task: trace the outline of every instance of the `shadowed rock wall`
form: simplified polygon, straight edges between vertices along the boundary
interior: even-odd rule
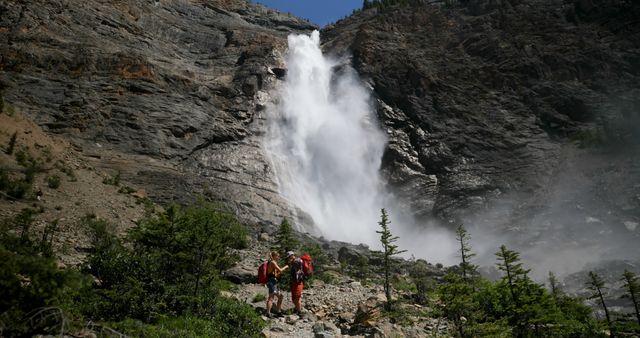
[[[558,172],[565,169],[566,152],[584,146],[586,154],[602,152],[602,147],[632,149],[637,163],[640,104],[640,4],[630,1],[563,1],[551,0],[529,1],[472,1],[451,6],[419,5],[367,10],[323,29],[324,49],[339,55],[352,54],[354,65],[374,91],[380,118],[390,137],[382,168],[390,184],[416,214],[449,219],[484,210],[507,193],[532,194],[554,184]],[[636,189],[622,192],[630,199],[640,192]],[[638,179],[638,172],[634,169],[626,179]]]

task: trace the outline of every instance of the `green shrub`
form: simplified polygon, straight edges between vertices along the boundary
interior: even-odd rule
[[[15,155],[17,163],[25,168],[24,172],[25,176],[24,181],[30,184],[34,182],[35,174],[41,171],[41,164],[34,158],[31,155],[27,150],[23,149],[17,151]]]
[[[136,191],[136,190],[128,186],[122,186],[118,191],[119,193],[126,194],[130,194]]]
[[[21,199],[28,195],[31,190],[32,185],[29,183],[21,179],[17,179],[19,180],[10,181],[8,186],[5,190],[7,194],[11,197],[15,199]]]
[[[57,219],[45,225],[39,245],[39,249],[42,254],[49,257],[53,256],[53,239],[58,229],[59,220]]]
[[[219,326],[220,337],[255,337],[260,336],[260,333],[265,324],[253,308],[248,305],[232,299],[221,297],[216,300],[214,316],[211,320]]]
[[[108,223],[94,218],[87,218],[86,222],[93,231],[92,241],[97,249],[88,259],[87,271],[100,280],[100,285],[95,288],[95,296],[88,300],[87,315],[101,319],[120,320],[129,317],[151,323],[161,318],[164,313],[208,315],[215,312],[215,301],[219,288],[218,280],[222,271],[232,266],[239,258],[229,250],[246,247],[246,229],[236,221],[235,216],[217,205],[199,201],[196,205],[184,208],[176,205],[169,206],[162,213],[148,217],[140,222],[139,227],[132,229],[128,237],[130,244],[125,246],[121,241],[110,233]]]
[[[3,191],[7,189],[10,186],[11,182],[10,177],[9,179],[8,171],[4,168],[0,168],[0,190]]]
[[[331,273],[327,272],[323,272],[315,275],[317,279],[323,281],[324,283],[331,284],[335,284],[337,280],[336,281],[336,277]]]
[[[177,337],[186,338],[209,337],[221,337],[216,325],[209,319],[202,318],[191,316],[180,316],[182,317],[164,318],[154,324],[148,324],[139,320],[131,319],[124,320],[116,323],[110,323],[107,327],[121,333],[131,337],[151,337],[164,338]]]
[[[225,313],[206,318],[189,315],[177,317],[164,318],[153,324],[148,324],[138,320],[129,319],[119,322],[110,324],[109,327],[122,333],[134,337],[182,337],[186,338],[209,337],[259,337],[264,323],[256,313],[249,306],[240,303],[234,300],[220,299],[218,303],[219,312],[227,312]]]
[[[47,177],[47,183],[49,188],[56,189],[60,186],[61,182],[61,178],[57,175],[52,175]]]
[[[72,269],[62,270],[58,269],[53,258],[40,255],[39,247],[28,240],[21,239],[10,233],[3,231],[0,237],[0,309],[2,325],[2,334],[7,337],[28,336],[45,333],[58,334],[67,328],[63,325],[64,320],[69,318],[73,312],[73,299],[87,284],[88,279]],[[20,218],[30,218],[29,212],[23,212],[13,221],[17,223],[28,221]]]
[[[3,112],[7,114],[7,115],[11,117],[15,115],[15,107],[11,104],[5,101],[3,103]]]
[[[22,166],[25,167],[29,166],[29,165],[33,158],[31,156],[25,149],[21,149],[15,153],[15,158],[17,163]]]
[[[91,241],[94,247],[83,270],[92,276],[71,269],[59,270],[50,255],[52,239],[57,229],[57,222],[49,223],[38,241],[30,241],[28,233],[36,211],[26,208],[10,222],[0,223],[0,281],[0,326],[3,336],[33,336],[37,334],[64,334],[71,331],[69,323],[75,319],[77,324],[89,321],[98,323],[95,327],[110,327],[133,336],[156,337],[257,337],[265,324],[256,312],[246,304],[220,296],[219,290],[226,287],[219,278],[221,271],[231,266],[237,259],[232,250],[246,247],[246,230],[237,221],[234,215],[217,205],[204,202],[189,207],[169,206],[161,213],[145,218],[138,227],[128,235],[125,242],[114,235],[110,224],[89,214],[81,220],[91,231]],[[7,229],[22,229],[22,236],[18,237]],[[106,320],[116,322],[99,324]]]
[[[35,216],[37,212],[36,210],[28,208],[23,208],[14,218],[13,223],[15,228],[21,228],[21,238],[24,240],[28,240],[29,236],[29,231],[32,224],[35,219]]]
[[[110,176],[105,177],[102,182],[104,184],[118,186],[120,183],[121,177],[121,173],[118,171],[115,176],[112,177]]]
[[[366,280],[369,276],[370,272],[369,263],[369,259],[368,257],[364,255],[360,255],[356,261],[355,274],[356,277],[362,280]]]
[[[261,302],[266,300],[266,298],[265,294],[261,293],[256,293],[253,298],[252,300],[252,304],[253,303]]]
[[[50,163],[53,159],[52,151],[50,146],[46,146],[42,149],[41,153],[43,156],[46,163]]]
[[[393,285],[397,290],[407,292],[412,294],[416,294],[417,290],[416,286],[411,279],[399,276],[397,276],[393,278]]]
[[[76,179],[75,174],[75,173],[72,167],[68,166],[65,165],[63,161],[58,160],[55,164],[54,167],[56,168],[66,175],[73,181]]]

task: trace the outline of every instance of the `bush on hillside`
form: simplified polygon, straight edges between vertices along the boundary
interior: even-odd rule
[[[233,214],[218,205],[199,201],[195,206],[185,207],[171,205],[161,213],[144,219],[139,226],[130,232],[128,238],[130,245],[125,245],[108,231],[108,225],[103,221],[95,219],[86,220],[94,231],[93,239],[96,250],[89,258],[86,270],[101,282],[95,288],[93,297],[88,303],[92,305],[86,309],[88,316],[105,320],[123,320],[127,318],[137,319],[147,323],[154,323],[168,313],[178,315],[192,314],[202,316],[216,316],[220,306],[219,285],[221,272],[231,267],[238,260],[232,250],[246,247],[246,230],[238,222]],[[247,328],[237,327],[241,331]]]
[[[60,187],[61,182],[61,178],[57,175],[52,175],[47,177],[47,184],[49,188],[56,189],[59,187]]]
[[[0,330],[4,336],[10,337],[19,336],[30,336],[36,332],[52,332],[59,333],[65,330],[65,324],[70,318],[74,307],[72,303],[73,299],[87,284],[88,278],[73,269],[63,270],[58,268],[54,259],[41,252],[41,246],[24,237],[19,237],[10,232],[7,227],[26,222],[30,223],[32,219],[27,212],[23,212],[13,220],[5,222],[4,229],[0,229],[0,299]]]
[[[82,271],[58,269],[51,255],[51,240],[57,228],[56,221],[46,227],[41,240],[33,242],[28,235],[28,226],[33,220],[34,213],[26,210],[12,220],[1,223],[0,236],[0,314],[0,331],[9,336],[32,336],[36,334],[63,334],[71,331],[70,323],[92,321],[124,332],[133,336],[176,336],[189,337],[212,336],[257,336],[264,325],[258,314],[248,305],[220,296],[218,291],[223,283],[219,278],[221,271],[231,266],[237,259],[232,250],[246,247],[246,231],[233,214],[215,204],[199,202],[192,206],[182,207],[173,204],[154,216],[147,217],[123,240],[116,237],[110,223],[88,214],[82,221],[91,231],[91,239],[94,249]],[[17,229],[15,236],[10,230]]]

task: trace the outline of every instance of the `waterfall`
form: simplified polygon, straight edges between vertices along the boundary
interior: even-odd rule
[[[417,256],[447,262],[455,262],[455,241],[451,233],[443,228],[427,224],[417,224],[412,215],[404,214],[392,196],[385,191],[379,170],[387,139],[377,122],[369,93],[360,81],[357,73],[348,65],[324,56],[320,48],[319,33],[315,31],[310,35],[290,35],[288,39],[289,49],[286,58],[288,71],[285,84],[278,96],[280,101],[268,110],[270,122],[265,145],[275,171],[281,195],[288,200],[294,210],[300,209],[312,218],[315,232],[329,239],[366,244],[375,249],[380,248],[379,235],[375,232],[379,230],[380,208],[387,208],[390,213],[392,234],[400,236],[398,244]]]
[[[370,102],[370,97],[353,69],[323,55],[319,45],[319,33],[315,31],[310,35],[290,35],[288,39],[289,49],[286,59],[288,71],[280,102],[271,113],[271,123],[267,138],[267,148],[272,158],[279,182],[280,192],[291,204],[307,213],[313,220],[316,228],[325,238],[375,245],[377,225],[380,210],[383,206],[383,195],[379,169],[387,137],[378,127]]]

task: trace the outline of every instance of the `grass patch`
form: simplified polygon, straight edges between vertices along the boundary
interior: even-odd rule
[[[15,106],[5,101],[3,103],[2,111],[9,116],[12,117],[15,115],[16,109],[15,111]]]
[[[264,294],[260,293],[256,293],[253,298],[252,300],[252,304],[253,303],[261,302],[266,300],[266,296]]]

